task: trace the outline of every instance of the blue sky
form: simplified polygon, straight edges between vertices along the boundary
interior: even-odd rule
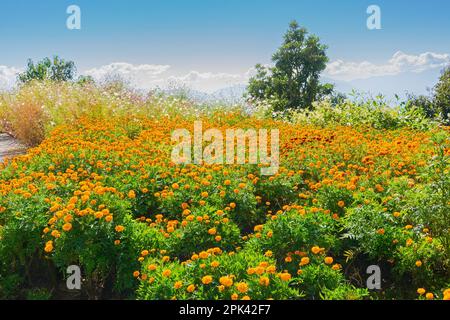
[[[0,4],[0,84],[7,83],[12,74],[24,66],[27,58],[38,59],[56,54],[75,61],[80,72],[93,75],[100,78],[111,72],[123,74],[141,87],[162,86],[172,80],[184,82],[198,90],[213,91],[228,86],[245,82],[257,62],[268,64],[272,54],[280,44],[289,21],[295,19],[329,46],[330,66],[324,74],[324,79],[335,83],[344,91],[353,88],[390,94],[407,90],[422,93],[436,82],[440,69],[450,62],[450,1],[444,0],[419,1],[415,0],[347,0],[343,1],[323,0],[103,0],[42,0],[38,1],[16,0]],[[366,27],[367,7],[373,3],[381,8],[382,30],[370,30]],[[73,4],[81,8],[81,30],[66,29],[67,7]]]

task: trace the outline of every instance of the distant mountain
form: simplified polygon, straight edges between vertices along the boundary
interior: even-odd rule
[[[189,90],[188,95],[195,101],[202,103],[215,103],[219,102],[227,105],[231,105],[238,104],[244,102],[243,96],[246,90],[247,86],[245,85],[236,85],[232,86],[223,88],[211,93],[206,93],[201,91],[193,90]]]

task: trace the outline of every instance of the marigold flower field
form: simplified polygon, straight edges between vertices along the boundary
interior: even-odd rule
[[[280,168],[274,176],[261,176],[259,165],[176,165],[171,162],[171,132],[178,128],[192,129],[194,119],[177,114],[153,116],[114,116],[105,121],[86,118],[54,127],[44,141],[21,156],[7,160],[0,167],[0,294],[5,298],[23,295],[24,290],[44,289],[60,295],[67,265],[79,265],[83,273],[82,294],[89,298],[191,299],[450,299],[449,256],[449,161],[448,130],[436,128],[427,132],[404,128],[391,130],[349,127],[318,127],[257,118],[240,113],[223,111],[202,116],[203,128],[276,128],[280,130]],[[380,290],[368,290],[366,280],[370,275],[366,271],[370,265],[380,266],[382,281]]]

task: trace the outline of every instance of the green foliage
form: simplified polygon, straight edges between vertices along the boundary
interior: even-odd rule
[[[435,122],[429,119],[422,109],[413,105],[409,105],[408,108],[398,107],[390,107],[381,95],[375,98],[363,98],[355,101],[345,100],[335,104],[328,98],[313,104],[313,110],[296,110],[277,114],[276,116],[295,123],[304,124],[310,124],[321,127],[338,126],[369,127],[380,129],[394,129],[406,127],[424,131],[429,129],[435,126]]]
[[[275,110],[283,110],[293,108],[310,108],[313,102],[319,97],[325,95],[330,94],[332,90],[332,85],[328,85],[322,86],[319,82],[320,73],[325,69],[328,59],[325,52],[327,47],[319,43],[319,38],[313,35],[308,35],[306,28],[300,28],[296,21],[292,21],[288,30],[284,36],[284,41],[282,45],[273,56],[274,67],[268,68],[261,65],[256,65],[256,75],[250,79],[248,87],[248,95],[251,99],[271,101]]]
[[[215,250],[204,251],[198,255],[206,255],[181,263],[175,260],[161,263],[158,253],[150,254],[143,263],[140,272],[141,283],[137,293],[137,298],[147,300],[173,299],[172,298],[189,300],[196,299],[242,299],[245,295],[253,299],[287,299],[300,297],[299,293],[289,287],[289,283],[279,278],[274,269],[269,269],[275,265],[273,260],[251,250],[244,250],[228,254]],[[202,281],[205,276],[211,276],[211,282],[207,283]],[[261,283],[261,277],[265,278],[267,282]],[[227,277],[228,274],[229,279],[223,281],[222,277]],[[237,285],[246,283],[241,288]],[[254,272],[247,271],[255,268]]]
[[[295,280],[296,286],[304,293],[306,298],[311,299],[336,300],[359,300],[369,295],[367,289],[361,288],[358,289],[348,283],[343,275],[341,270],[335,270],[329,266],[322,264],[310,264],[302,269],[302,273]]]
[[[444,120],[450,120],[450,67],[447,67],[443,72],[437,84],[434,89],[434,104],[437,111]]]
[[[23,84],[35,80],[43,81],[44,80],[49,80],[58,82],[63,81],[71,81],[75,77],[76,71],[75,63],[72,61],[66,61],[62,59],[57,56],[54,56],[53,59],[45,58],[37,63],[35,65],[32,60],[28,60],[27,67],[26,71],[18,75],[18,81]]]
[[[312,246],[318,246],[327,248],[334,247],[334,250],[338,251],[337,231],[339,227],[336,221],[330,215],[322,214],[317,214],[310,212],[304,213],[300,213],[296,210],[292,210],[278,216],[275,220],[268,221],[261,230],[261,236],[252,240],[254,245],[264,252],[268,250],[272,251],[279,261],[283,261],[286,256],[289,252],[299,250],[308,252]]]

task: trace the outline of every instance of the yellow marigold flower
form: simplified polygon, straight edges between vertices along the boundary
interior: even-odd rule
[[[425,295],[426,299],[430,300],[434,299],[434,294],[430,292]]]
[[[241,293],[246,293],[248,290],[248,284],[245,282],[240,282],[236,284],[237,290]]]
[[[132,190],[131,189],[128,193],[128,198],[133,199],[137,196],[136,195],[134,191]]]
[[[221,264],[217,261],[214,261],[210,263],[211,267],[215,268],[219,266]]]
[[[267,251],[266,251],[264,255],[267,257],[271,257],[273,254],[273,252],[269,250]]]
[[[415,264],[417,267],[421,267],[422,265],[422,261],[418,260],[415,262]]]
[[[209,193],[208,195],[208,192],[205,191],[201,193],[201,196],[204,198],[208,197]]]
[[[251,298],[247,295],[246,295],[242,297],[242,300],[251,300]]]
[[[218,242],[222,240],[222,237],[219,235],[218,234],[215,238],[215,242],[216,241]]]
[[[213,280],[212,276],[208,275],[207,275],[202,278],[202,282],[205,286],[206,285],[210,284]]]
[[[426,290],[423,288],[418,288],[417,291],[418,294],[421,295],[425,294]]]
[[[174,288],[177,289],[181,288],[182,286],[182,281],[176,281],[174,284]]]

